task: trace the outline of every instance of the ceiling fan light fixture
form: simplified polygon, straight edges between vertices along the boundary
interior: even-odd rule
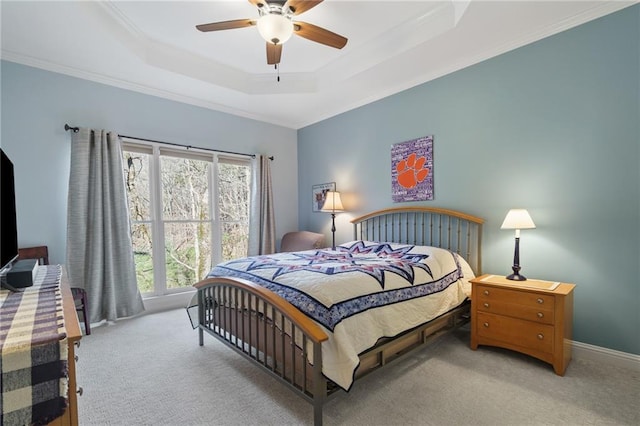
[[[266,14],[260,17],[257,22],[257,27],[260,34],[267,42],[275,44],[284,44],[292,35],[294,30],[293,23],[290,19],[280,14],[269,13],[271,14]]]

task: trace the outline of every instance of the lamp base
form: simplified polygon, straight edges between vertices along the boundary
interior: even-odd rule
[[[517,281],[526,281],[527,279],[527,278],[521,275],[516,272],[506,277],[507,279]]]
[[[525,281],[528,279],[524,275],[520,275],[520,257],[518,251],[518,242],[519,238],[516,238],[516,251],[513,257],[513,266],[510,268],[513,270],[513,274],[509,275],[506,279],[513,281]]]

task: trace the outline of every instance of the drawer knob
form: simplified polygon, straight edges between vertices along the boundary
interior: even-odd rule
[[[537,303],[539,304],[543,304],[544,302],[545,301],[541,298],[537,298]]]
[[[80,387],[78,387],[77,392],[78,395],[81,396],[83,395],[83,389],[80,385]]]
[[[483,305],[485,308],[489,308],[490,305],[488,305],[490,304],[485,302]]]
[[[484,290],[483,293],[486,297],[487,296],[489,295],[489,291],[488,290]]]
[[[537,315],[538,318],[543,318],[544,316],[545,315],[541,312],[538,312]]]
[[[544,335],[541,333],[540,332],[537,336],[537,337],[539,340],[543,340],[544,339]]]
[[[486,329],[487,328],[489,327],[489,323],[488,322],[484,322],[483,325]]]

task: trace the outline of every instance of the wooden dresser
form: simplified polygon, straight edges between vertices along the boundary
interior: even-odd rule
[[[527,354],[551,364],[556,374],[563,376],[571,358],[572,321],[573,317],[573,296],[574,284],[534,280],[529,280],[521,282],[508,280],[503,276],[493,275],[483,275],[472,280],[471,335],[470,349],[476,350],[480,344],[501,347]]]
[[[78,392],[82,392],[78,388],[76,377],[76,364],[77,356],[74,348],[79,347],[82,334],[73,298],[64,268],[63,269],[61,284],[61,291],[63,299],[63,309],[64,321],[67,335],[68,345],[68,406],[63,415],[48,424],[54,426],[77,426],[79,423],[77,402]]]
[[[76,367],[76,348],[82,336],[73,298],[64,269],[61,265],[40,265],[32,285],[21,291],[0,290],[0,305],[3,321],[3,327],[0,333],[0,344],[2,360],[0,364],[3,381],[0,405],[0,424],[41,424],[48,419],[55,418],[49,424],[59,426],[78,426]]]

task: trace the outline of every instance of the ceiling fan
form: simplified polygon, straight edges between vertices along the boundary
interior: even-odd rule
[[[294,34],[315,42],[339,49],[343,48],[347,42],[347,38],[320,27],[307,23],[293,20],[294,16],[301,14],[320,4],[324,0],[289,0],[283,1],[247,0],[258,8],[259,19],[241,19],[197,25],[197,29],[203,32],[216,31],[257,26],[259,32],[266,41],[267,64],[276,65],[280,63],[282,52],[282,45]]]

